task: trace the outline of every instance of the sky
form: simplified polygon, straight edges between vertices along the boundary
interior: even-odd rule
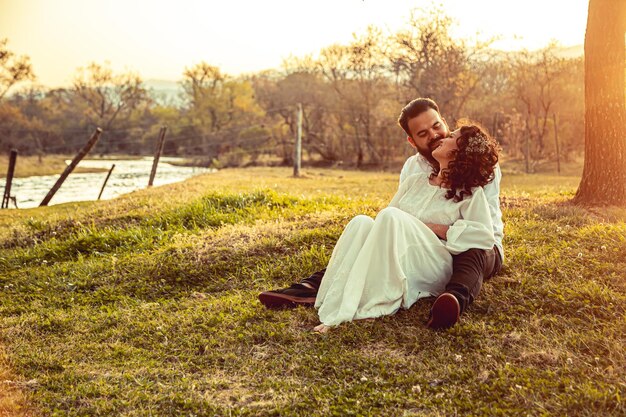
[[[29,56],[39,84],[49,87],[69,86],[79,67],[86,67],[90,62],[107,63],[116,71],[135,71],[145,80],[153,79],[179,81],[184,70],[202,61],[219,67],[228,74],[236,75],[280,67],[284,58],[308,55],[334,43],[345,44],[372,24],[381,28],[384,33],[395,33],[407,23],[411,10],[434,4],[429,0],[198,0],[0,0],[0,39],[8,38],[8,48],[17,54]],[[493,45],[503,50],[538,49],[554,39],[564,46],[582,45],[584,38],[588,0],[438,0],[448,15],[456,20],[454,34],[460,38],[500,36],[501,40]]]

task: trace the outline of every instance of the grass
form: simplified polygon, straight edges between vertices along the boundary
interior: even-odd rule
[[[577,177],[508,174],[502,184],[506,261],[502,274],[486,283],[479,297],[458,325],[448,331],[432,332],[423,327],[430,306],[424,301],[391,317],[345,324],[323,336],[310,331],[318,323],[315,310],[266,311],[255,298],[260,291],[284,286],[324,266],[345,223],[357,213],[374,214],[388,202],[397,187],[397,175],[329,170],[305,170],[305,178],[290,178],[290,169],[257,168],[225,170],[176,184],[133,193],[114,200],[0,212],[0,344],[6,348],[2,357],[20,401],[37,415],[299,415],[498,416],[524,415],[617,416],[626,414],[626,354],[626,210],[617,208],[589,211],[563,203],[574,195]]]

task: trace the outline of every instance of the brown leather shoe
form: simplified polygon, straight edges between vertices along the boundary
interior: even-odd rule
[[[443,329],[450,328],[459,321],[460,313],[460,305],[456,297],[450,293],[445,292],[437,297],[431,308],[431,315],[429,320],[426,325],[428,327],[432,329]]]
[[[294,308],[300,305],[305,306],[313,306],[317,295],[317,290],[308,287],[299,283],[296,283],[287,288],[260,293],[258,297],[261,303],[266,307],[271,309]]]

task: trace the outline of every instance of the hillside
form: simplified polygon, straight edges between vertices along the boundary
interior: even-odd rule
[[[0,345],[4,345],[7,384],[19,393],[34,415],[299,415],[303,416],[358,415],[442,416],[447,415],[507,416],[524,415],[615,416],[626,414],[626,354],[626,210],[615,208],[590,211],[564,204],[573,194],[579,177],[506,174],[502,184],[506,261],[502,274],[484,284],[482,294],[454,329],[435,332],[424,328],[429,306],[425,301],[394,316],[345,324],[322,336],[310,331],[318,322],[314,309],[272,311],[264,309],[255,297],[262,290],[284,286],[325,265],[345,223],[357,213],[373,215],[386,204],[397,187],[396,174],[306,169],[304,178],[292,179],[288,168],[227,169],[180,183],[137,192],[112,200],[24,210],[0,210]]]

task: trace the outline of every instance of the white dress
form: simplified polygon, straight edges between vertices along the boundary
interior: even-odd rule
[[[504,233],[504,224],[502,220],[502,215],[499,196],[500,192],[500,185],[502,174],[499,166],[497,163],[494,170],[494,180],[482,187],[489,206],[494,231],[495,243],[499,250],[499,254],[502,261],[505,254],[502,243]],[[418,173],[432,173],[432,167],[426,159],[421,154],[417,153],[407,159],[400,173],[400,183],[411,175]]]
[[[408,308],[420,298],[441,294],[452,272],[452,254],[458,254],[471,248],[492,249],[495,241],[489,207],[482,188],[474,188],[472,196],[459,202],[444,198],[448,189],[430,185],[427,174],[419,173],[410,176],[403,181],[388,207],[379,212],[375,219],[360,214],[350,221],[335,246],[317,295],[315,307],[319,309],[320,322],[327,326],[335,326],[343,322],[392,314],[401,307]],[[446,241],[441,240],[424,223],[449,225]]]

